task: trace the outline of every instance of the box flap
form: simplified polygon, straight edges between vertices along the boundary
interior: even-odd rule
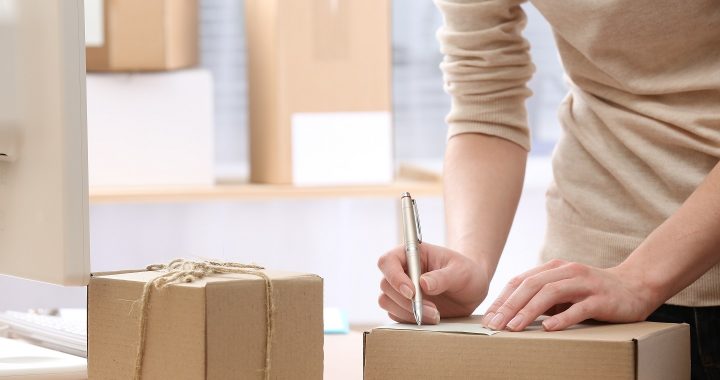
[[[412,330],[441,332],[452,333],[477,334],[480,335],[493,335],[500,332],[486,328],[479,324],[475,323],[450,323],[442,322],[436,325],[423,325],[419,326],[414,324],[405,324],[397,323],[376,328],[378,329]]]
[[[145,283],[151,281],[166,272],[159,271],[150,271],[143,270],[139,271],[127,271],[100,273],[93,274],[93,278],[98,279],[100,278],[120,281],[137,282]],[[177,286],[204,287],[207,283],[225,281],[264,281],[260,277],[248,274],[215,274],[190,283],[186,283],[172,284]],[[304,273],[269,270],[263,270],[264,273],[270,277],[273,281],[280,280],[294,279],[301,280],[305,279],[312,280],[318,280],[318,275]]]
[[[500,331],[493,335],[493,339],[506,338],[535,339],[572,340],[619,342],[628,342],[659,334],[674,327],[676,325],[654,322],[641,322],[625,324],[610,324],[590,321],[579,324],[563,331],[547,332],[542,327],[541,320],[537,320],[521,332]],[[462,325],[456,332],[467,333],[468,325],[479,325],[483,316],[472,316],[465,318],[442,319],[443,325],[458,324]],[[423,326],[419,329],[431,331],[436,329],[429,326]]]

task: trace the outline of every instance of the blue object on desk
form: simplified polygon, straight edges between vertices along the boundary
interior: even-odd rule
[[[337,308],[328,307],[324,309],[323,315],[324,323],[324,334],[347,334],[350,332],[348,319],[345,312]]]

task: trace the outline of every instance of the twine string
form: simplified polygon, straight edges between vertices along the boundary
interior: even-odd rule
[[[146,283],[139,301],[141,305],[140,314],[139,340],[134,369],[134,380],[140,380],[142,371],[147,333],[147,322],[149,313],[152,289],[163,289],[169,285],[182,282],[189,283],[213,274],[245,274],[257,276],[264,280],[266,288],[266,338],[264,376],[266,380],[270,380],[272,338],[274,333],[273,313],[275,309],[273,299],[273,287],[269,277],[261,270],[265,268],[257,265],[231,262],[220,262],[210,261],[198,262],[181,259],[176,259],[167,264],[156,264],[146,267],[150,271],[165,271],[167,272]]]

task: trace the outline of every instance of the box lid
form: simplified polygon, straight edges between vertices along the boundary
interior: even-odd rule
[[[106,272],[94,273],[91,277],[96,280],[99,279],[145,283],[151,281],[164,273],[163,271],[132,270],[130,271]],[[173,286],[202,287],[209,283],[228,281],[265,281],[258,276],[247,274],[214,274],[205,278],[189,283],[179,283],[173,284]],[[297,272],[270,270],[262,270],[271,280],[298,279],[306,278],[313,279],[320,278],[317,275]]]
[[[546,332],[541,325],[542,319],[538,319],[521,332],[500,331],[492,335],[492,339],[534,339],[595,341],[618,342],[640,341],[659,334],[675,329],[682,329],[684,325],[653,322],[642,322],[622,324],[611,324],[588,321],[571,327],[562,331]],[[472,316],[465,318],[458,318],[444,319],[442,324],[455,325],[468,325],[467,331],[453,331],[457,333],[472,333],[471,328],[479,324],[483,316]],[[372,331],[387,330],[385,326],[373,329]],[[418,330],[413,324],[407,327]],[[391,326],[395,329],[402,329],[397,326]],[[452,333],[450,330],[443,333]]]
[[[375,328],[365,333],[364,366],[365,378],[369,380],[382,378],[405,379],[426,376],[452,379],[470,378],[505,379],[509,378],[546,379],[571,378],[601,379],[610,378],[643,380],[676,379],[689,377],[690,359],[689,325],[648,322],[621,324],[608,324],[596,322],[586,322],[562,331],[544,332],[540,319],[521,332],[502,331],[490,336],[477,333],[481,316],[467,318],[442,320],[449,325],[466,325],[468,332],[403,331],[396,326]]]

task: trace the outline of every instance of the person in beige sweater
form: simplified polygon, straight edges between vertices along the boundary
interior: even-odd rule
[[[543,313],[554,315],[542,322],[546,330],[560,330],[587,319],[615,322],[629,322],[649,319],[691,323],[693,378],[720,377],[720,347],[712,342],[720,330],[720,111],[720,3],[716,0],[689,0],[579,1],[535,0],[531,2],[551,24],[571,87],[558,112],[564,132],[553,153],[554,181],[547,193],[548,227],[542,255],[544,264],[513,279],[484,315],[483,323],[494,329],[521,330]],[[446,21],[438,35],[445,58],[442,64],[446,90],[452,97],[444,171],[447,247],[424,244],[421,286],[425,294],[424,323],[437,323],[441,317],[469,316],[484,299],[510,229],[520,194],[530,140],[524,101],[531,94],[526,85],[533,72],[528,44],[521,34],[526,21],[520,0],[435,0]],[[395,321],[413,321],[410,305],[413,289],[404,269],[404,249],[398,246],[381,257],[378,264],[384,275],[379,303]]]

